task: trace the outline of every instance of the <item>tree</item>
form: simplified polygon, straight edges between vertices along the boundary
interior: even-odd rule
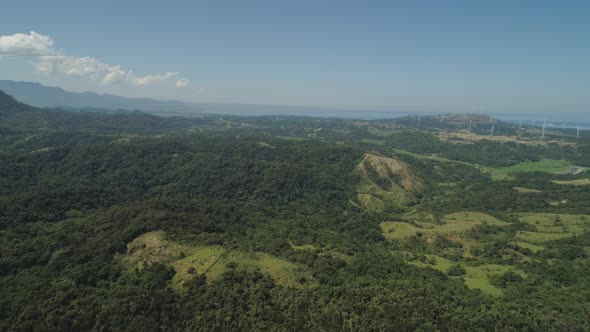
[[[466,271],[462,265],[458,264],[454,264],[447,270],[447,274],[450,276],[461,276],[466,274]]]

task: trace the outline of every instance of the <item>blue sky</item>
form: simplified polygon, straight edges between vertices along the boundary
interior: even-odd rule
[[[486,112],[588,112],[590,105],[590,2],[528,1],[185,1],[1,1],[0,37],[13,37],[18,33],[30,38],[32,30],[53,42],[43,45],[44,59],[29,49],[15,51],[16,38],[0,40],[0,51],[6,49],[0,60],[0,79],[35,81],[76,91],[86,90],[126,95],[194,101],[261,103],[320,106],[336,108],[436,112],[463,111]]]

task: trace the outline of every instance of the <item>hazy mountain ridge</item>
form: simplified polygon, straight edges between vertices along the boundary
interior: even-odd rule
[[[186,129],[197,124],[209,123],[210,119],[171,117],[162,117],[139,111],[131,111],[113,110],[112,112],[98,109],[76,109],[67,111],[60,108],[37,108],[18,101],[8,94],[0,90],[0,128],[4,129],[29,131],[34,130],[79,131],[89,131],[107,133],[125,132],[130,133],[160,133]]]
[[[131,98],[109,94],[100,94],[92,92],[71,92],[58,87],[49,87],[38,83],[28,82],[19,82],[7,80],[0,80],[0,90],[4,91],[19,101],[37,107],[50,107],[85,108],[118,109],[152,111],[156,111],[163,112],[168,111],[199,112],[195,107],[179,101],[171,101],[159,100],[148,98]]]

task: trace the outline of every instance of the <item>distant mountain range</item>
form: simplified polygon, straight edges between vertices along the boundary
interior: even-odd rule
[[[105,111],[101,109],[86,108],[82,109],[44,108],[39,108],[22,103],[0,90],[0,134],[25,132],[30,131],[55,132],[83,132],[88,133],[95,132],[111,134],[127,133],[132,134],[146,134],[163,133],[188,129],[196,125],[210,125],[214,119],[200,116],[188,117],[161,117],[139,111]]]
[[[53,108],[57,107],[70,108],[93,108],[113,110],[121,109],[130,110],[140,110],[148,112],[198,112],[197,107],[180,101],[171,101],[159,100],[148,98],[131,98],[108,94],[100,94],[92,92],[72,92],[56,87],[48,87],[38,83],[28,82],[19,82],[7,80],[0,80],[0,89],[12,96],[19,101],[32,106],[39,107],[48,107]]]
[[[58,87],[50,87],[32,82],[19,82],[8,80],[0,80],[0,89],[12,96],[19,101],[32,106],[46,108],[57,108],[79,110],[84,109],[88,111],[106,113],[121,113],[138,110],[160,116],[187,116],[200,113],[227,114],[245,116],[282,115],[309,116],[313,117],[361,119],[370,120],[399,118],[404,116],[421,114],[424,120],[434,113],[393,110],[343,109],[308,106],[298,106],[262,104],[225,103],[203,102],[187,102],[172,100],[160,100],[149,98],[132,98],[109,94],[100,94],[92,92],[71,92]],[[514,123],[521,123],[529,125],[540,124],[545,120],[556,126],[587,129],[590,127],[590,118],[588,114],[570,113],[564,111],[554,114],[508,113],[489,114],[499,119]],[[482,122],[489,122],[489,119],[483,119]],[[413,121],[411,116],[406,120]],[[475,121],[474,114],[470,117]]]
[[[248,116],[269,115],[295,115],[329,117],[358,117],[358,112],[346,111],[316,107],[293,106],[264,104],[218,103],[201,102],[193,103],[170,100],[160,100],[148,98],[132,98],[108,94],[100,94],[92,92],[71,92],[58,87],[49,87],[35,82],[19,82],[8,80],[0,80],[0,89],[21,102],[31,106],[47,108],[81,109],[106,110],[138,110],[162,116],[185,115],[192,113],[207,113],[228,114]]]

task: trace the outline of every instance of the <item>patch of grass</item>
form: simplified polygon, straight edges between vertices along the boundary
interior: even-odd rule
[[[490,225],[505,226],[509,225],[509,223],[501,221],[494,217],[483,213],[475,212],[459,212],[446,215],[443,219],[445,223],[440,225],[434,224],[426,221],[433,221],[434,217],[429,214],[419,213],[408,215],[409,219],[421,225],[423,227],[417,227],[408,223],[402,222],[383,222],[380,224],[383,234],[386,239],[398,239],[415,235],[418,231],[428,235],[434,233],[443,235],[447,235],[457,233],[463,233],[468,231],[479,225],[486,224]]]
[[[474,164],[468,162],[450,159],[434,155],[422,155],[414,153],[402,149],[398,149],[394,148],[392,150],[396,153],[409,155],[415,158],[420,159],[425,159],[438,161],[448,163],[456,163],[470,166],[474,166]]]
[[[562,185],[581,186],[583,186],[590,185],[590,178],[586,178],[584,179],[570,180],[566,180],[560,181],[562,180],[555,180],[551,182]]]
[[[465,212],[458,212],[449,214],[445,216],[445,220],[449,221],[462,221],[469,222],[486,223],[490,225],[494,225],[503,226],[508,225],[508,223],[502,221],[490,215],[484,213],[464,211]]]
[[[531,237],[537,241],[548,241],[552,238],[560,238],[578,235],[590,229],[590,216],[586,215],[559,214],[543,213],[524,213],[518,215],[521,222],[524,222],[535,226],[537,232],[541,234],[562,234],[560,235],[539,235],[537,236],[529,234],[522,235]]]
[[[411,264],[418,267],[430,267],[444,273],[453,265],[457,263],[450,260],[440,256],[434,255],[424,255],[426,256],[428,260],[430,260],[434,262],[434,264],[430,264],[419,261],[414,261],[408,262]]]
[[[419,231],[425,231],[424,229],[416,227],[410,224],[402,222],[383,222],[380,224],[383,234],[386,239],[398,239],[415,235]]]
[[[206,273],[207,278],[212,281],[216,279],[209,271],[216,265],[225,252],[224,249],[218,246],[206,246],[202,247],[189,248],[191,255],[177,260],[172,260],[169,264],[174,268],[176,273],[172,280],[175,285],[180,285],[190,278],[191,274],[188,272],[191,267],[194,268],[197,274],[202,274]]]
[[[541,243],[560,239],[573,236],[573,234],[561,233],[543,233],[539,232],[519,231],[516,236],[517,239],[522,241],[534,243]]]
[[[317,249],[314,245],[310,244],[296,245],[290,241],[289,242],[289,243],[292,249],[296,250],[305,251],[312,251]]]
[[[294,136],[276,136],[276,138],[282,139],[290,141],[303,141],[307,140],[307,138]]]
[[[522,248],[528,249],[534,252],[535,253],[539,252],[545,248],[545,247],[539,245],[535,245],[530,243],[519,241],[515,243]]]
[[[465,283],[470,289],[478,289],[487,294],[494,296],[498,296],[502,294],[502,290],[494,286],[490,283],[490,279],[492,276],[499,275],[511,270],[518,274],[524,278],[528,277],[524,271],[516,269],[509,265],[491,264],[476,266],[470,266],[463,264],[462,265],[466,272],[464,277]],[[426,255],[427,259],[434,262],[434,264],[430,264],[419,261],[411,261],[409,263],[415,266],[424,268],[429,267],[445,273],[448,271],[451,266],[458,264],[458,263],[436,255]]]
[[[466,277],[465,276],[464,281],[467,287],[471,289],[478,289],[485,293],[496,297],[502,295],[503,291],[499,288],[496,287],[491,284],[488,278]]]
[[[469,231],[476,226],[484,224],[502,226],[506,226],[510,223],[503,222],[492,216],[483,213],[475,212],[457,212],[445,216],[444,218],[445,224],[441,225],[436,228],[436,231],[440,233],[457,233]]]
[[[386,142],[383,140],[381,140],[369,139],[364,138],[359,141],[362,143],[376,145],[382,146],[385,145]]]
[[[233,250],[227,250],[220,246],[191,246],[167,240],[163,231],[145,233],[129,243],[127,253],[121,258],[122,262],[132,270],[136,268],[141,269],[150,264],[159,263],[167,264],[173,268],[176,273],[172,280],[172,286],[179,290],[183,283],[188,280],[195,274],[204,274],[209,282],[215,281],[229,268],[233,266],[251,270],[257,270],[268,275],[278,284],[290,287],[307,287],[315,285],[311,272],[304,266],[292,263],[265,253],[249,253]]]
[[[268,143],[264,142],[258,142],[257,145],[258,146],[260,147],[273,149],[275,148],[274,146]]]
[[[435,223],[435,216],[427,212],[426,212],[420,211],[422,212],[410,212],[405,214],[404,217],[405,219],[420,223]]]
[[[543,191],[537,189],[533,189],[521,187],[514,187],[515,190],[520,193],[539,193]]]
[[[493,180],[508,180],[512,178],[511,174],[519,172],[536,172],[559,173],[564,173],[569,171],[572,165],[568,162],[564,160],[545,159],[543,160],[532,162],[523,162],[507,167],[483,167],[480,169],[484,172],[490,173]]]
[[[590,216],[584,215],[553,214],[543,213],[530,213],[528,214],[521,214],[519,218],[522,222],[525,222],[535,226],[536,230],[540,233],[562,234],[568,236],[578,235],[586,231],[590,230]]]

